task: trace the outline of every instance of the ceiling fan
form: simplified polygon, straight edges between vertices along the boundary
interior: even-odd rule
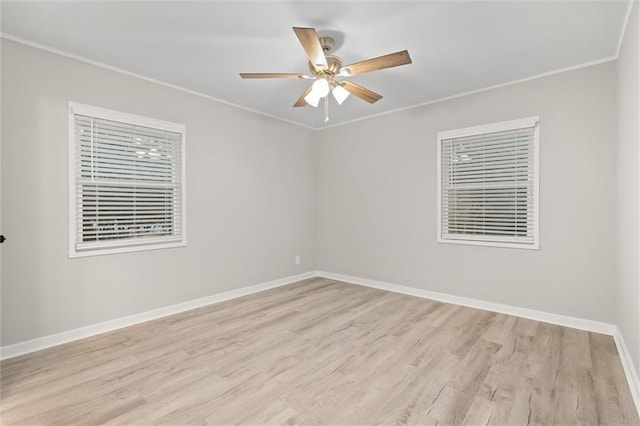
[[[335,55],[329,54],[335,41],[330,37],[318,37],[315,28],[292,27],[295,33],[303,47],[309,59],[309,67],[311,75],[292,73],[240,73],[241,78],[245,79],[264,78],[291,78],[315,80],[292,106],[297,107],[303,107],[309,105],[317,107],[321,99],[325,98],[325,122],[328,122],[328,95],[330,91],[340,106],[350,94],[372,104],[383,98],[381,95],[350,81],[336,79],[342,77],[348,77],[388,68],[404,65],[411,63],[411,59],[407,50],[397,52],[358,62],[350,65],[344,66],[341,58]]]

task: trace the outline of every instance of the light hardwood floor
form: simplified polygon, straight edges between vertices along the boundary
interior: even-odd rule
[[[472,425],[577,424],[640,424],[613,340],[609,336],[317,278],[93,337],[1,362],[2,424],[309,424],[464,424]]]

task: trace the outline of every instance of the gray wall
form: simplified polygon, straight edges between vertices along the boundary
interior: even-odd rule
[[[312,131],[169,88],[8,41],[2,40],[2,231],[9,238],[2,248],[2,346],[230,290],[308,271],[314,270],[314,204]],[[69,100],[185,124],[187,141],[188,247],[76,259],[67,259],[67,104]],[[302,256],[302,265],[294,265],[294,255]]]
[[[639,106],[640,92],[640,42],[639,22],[640,8],[636,1],[629,20],[618,62],[618,157],[617,161],[618,179],[617,217],[618,237],[617,317],[616,322],[620,328],[635,364],[636,370],[640,369],[640,291],[639,262],[640,258],[639,243],[639,231],[640,213],[639,209],[640,127],[640,110]]]
[[[616,178],[616,63],[611,62],[484,92],[322,131],[316,139],[316,249],[317,269],[522,307],[607,322],[614,322]],[[541,116],[540,187],[541,247],[540,251],[444,244],[436,244],[436,133],[440,131],[531,116]]]
[[[637,163],[627,163],[627,154],[616,155],[617,107],[626,108],[630,120],[637,119],[637,99],[617,104],[617,77],[638,71],[612,62],[321,131],[314,132],[176,90],[4,40],[2,44],[2,226],[10,241],[2,247],[2,346],[315,269],[328,271],[599,321],[620,323],[637,355],[637,343],[628,333],[637,333],[637,275],[624,275],[630,284],[618,286],[619,316],[615,314],[616,248],[621,249],[637,267],[637,241],[616,240],[616,165],[636,175],[636,182],[620,191],[637,194]],[[77,259],[67,259],[67,100],[183,123],[187,126],[188,247]],[[436,244],[436,135],[438,131],[530,116],[541,116],[541,251]],[[637,161],[637,132],[620,142]],[[635,219],[622,219],[637,229],[637,209]],[[294,255],[302,255],[302,265],[293,265]]]

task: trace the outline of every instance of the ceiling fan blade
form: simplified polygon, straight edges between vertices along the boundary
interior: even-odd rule
[[[312,88],[313,87],[310,87],[306,89],[306,90],[300,97],[293,106],[294,107],[301,107],[308,106],[308,104],[304,98],[311,92]]]
[[[301,74],[291,73],[240,73],[240,77],[244,79],[248,79],[271,78],[280,78],[291,79],[295,78],[304,79],[309,79],[313,77]]]
[[[341,81],[336,83],[341,86],[348,91],[353,95],[367,102],[372,104],[383,98],[383,96],[355,83],[348,81]]]
[[[326,69],[328,65],[326,58],[315,29],[313,28],[292,27],[303,47],[311,63],[318,69]]]
[[[349,65],[346,66],[341,69],[341,75],[350,76],[366,73],[379,70],[408,64],[412,63],[411,59],[407,50],[401,51],[366,60]]]

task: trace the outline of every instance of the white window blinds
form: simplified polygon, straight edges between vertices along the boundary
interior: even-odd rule
[[[72,196],[74,200],[72,230],[73,245],[69,254],[116,252],[180,245],[184,245],[184,231],[183,132],[179,125],[115,113],[110,117],[107,110],[77,112],[91,107],[76,105],[73,114],[73,175]]]
[[[444,242],[453,242],[533,248],[538,248],[538,166],[537,162],[538,138],[538,117],[455,131],[439,133],[439,241]]]

